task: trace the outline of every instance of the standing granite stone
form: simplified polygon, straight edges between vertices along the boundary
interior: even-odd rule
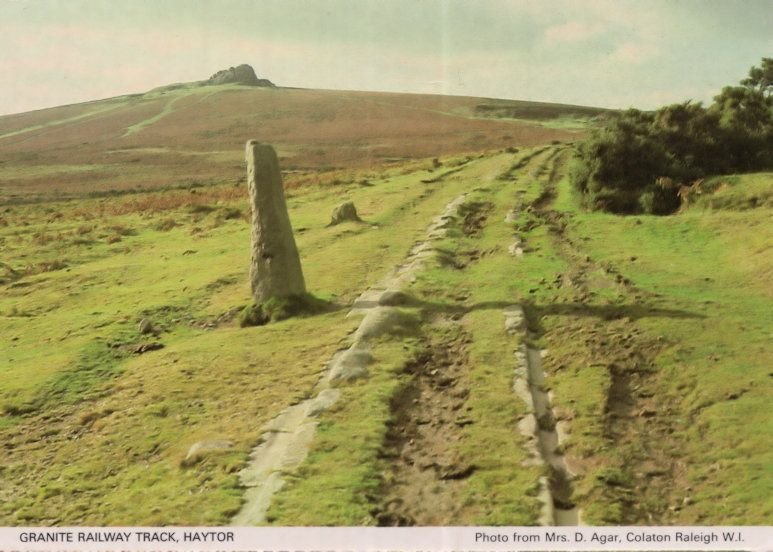
[[[271,145],[260,144],[254,140],[249,140],[246,146],[246,156],[248,171],[248,187],[252,212],[252,249],[250,274],[253,298],[258,304],[270,298],[278,298],[304,294],[306,290],[300,260],[287,210],[277,156]]]

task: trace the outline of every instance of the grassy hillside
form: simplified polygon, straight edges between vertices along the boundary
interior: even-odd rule
[[[0,325],[8,344],[3,348],[0,429],[4,446],[1,520],[8,524],[176,524],[225,523],[240,506],[241,492],[236,475],[265,423],[286,406],[310,394],[324,364],[357,322],[345,316],[354,297],[396,264],[442,206],[463,191],[471,192],[465,223],[444,242],[441,263],[421,273],[405,312],[421,322],[416,335],[391,338],[379,345],[370,379],[343,389],[345,399],[323,418],[309,458],[276,499],[268,519],[281,524],[368,524],[406,519],[451,523],[536,524],[539,468],[530,466],[516,422],[527,413],[510,389],[514,370],[508,352],[518,345],[503,332],[501,309],[515,301],[524,304],[534,343],[545,349],[544,363],[557,417],[568,424],[567,461],[577,475],[573,493],[588,523],[762,523],[772,512],[765,474],[772,462],[763,437],[768,426],[771,307],[768,207],[741,210],[711,209],[709,198],[673,218],[625,217],[577,212],[562,173],[566,152],[537,150],[445,162],[462,169],[431,184],[428,171],[387,171],[367,185],[310,186],[290,192],[289,205],[310,289],[336,305],[332,313],[240,330],[232,318],[247,301],[248,234],[241,188],[222,186],[66,202],[4,208],[0,237],[5,255]],[[396,403],[421,377],[416,362],[440,363],[448,353],[462,359],[457,372],[465,422],[455,428],[450,450],[428,442],[427,448],[472,470],[462,478],[437,481],[418,497],[410,513],[386,505],[386,498],[402,496],[397,480],[408,475],[389,454]],[[213,438],[230,440],[234,447],[188,468],[180,464],[192,443]],[[342,198],[354,199],[366,223],[326,228],[328,211]],[[770,183],[771,175],[737,177],[720,192],[748,205],[746,181]],[[506,248],[513,234],[520,234],[527,252],[514,258]],[[136,329],[140,318],[151,318],[159,335],[141,336]],[[146,343],[161,343],[164,348],[140,353]],[[504,223],[505,215],[515,207],[515,222]]]
[[[525,102],[498,102],[511,107],[507,119],[480,117],[479,107],[487,102],[478,98],[378,93],[261,88],[232,85],[188,86],[21,114],[0,117],[0,204],[43,197],[69,196],[128,189],[151,189],[239,181],[242,176],[243,145],[249,138],[271,143],[277,147],[289,184],[349,178],[351,169],[377,169],[415,159],[572,140],[578,128],[547,128],[532,116],[533,107],[541,106],[540,115],[549,107],[549,117],[584,117],[585,122],[602,110]]]
[[[668,217],[614,215],[582,211],[566,176],[571,148],[552,141],[572,139],[571,120],[593,114],[567,106],[530,105],[466,98],[221,87],[179,89],[1,118],[0,295],[0,523],[8,525],[227,525],[243,504],[245,491],[238,474],[263,436],[263,426],[288,407],[315,395],[326,366],[361,321],[348,314],[355,299],[400,264],[450,202],[465,195],[445,234],[431,243],[434,254],[405,288],[399,304],[400,326],[373,342],[368,377],[340,387],[340,399],[321,415],[305,462],[283,473],[285,485],[272,499],[265,523],[279,525],[533,525],[543,521],[545,479],[557,475],[535,459],[528,423],[559,433],[558,451],[568,471],[561,500],[578,506],[582,522],[592,524],[762,524],[773,515],[770,392],[773,257],[770,248],[773,173],[708,178],[680,212]],[[249,227],[242,155],[245,136],[277,143],[287,178],[288,206],[309,290],[331,306],[325,313],[240,329],[237,316],[248,301]],[[526,350],[540,356],[551,413],[537,421],[519,391],[519,354]],[[364,222],[328,226],[330,211],[343,200],[353,200]],[[526,326],[515,333],[506,327],[507,311],[521,305]],[[188,458],[192,445],[203,442],[228,444]],[[480,104],[514,111],[481,114]],[[142,319],[151,321],[153,332],[140,333]]]

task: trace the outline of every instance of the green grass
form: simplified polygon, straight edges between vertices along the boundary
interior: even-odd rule
[[[2,462],[14,483],[5,492],[1,518],[10,523],[59,520],[74,523],[224,523],[239,503],[233,475],[259,434],[260,426],[288,404],[309,393],[322,368],[353,324],[340,308],[329,314],[290,320],[258,328],[236,329],[236,322],[216,322],[220,316],[248,303],[249,228],[242,219],[217,219],[220,209],[191,212],[185,209],[92,217],[99,199],[47,206],[17,206],[5,213],[10,225],[0,227],[0,238],[8,245],[6,263],[17,268],[56,258],[67,258],[67,269],[24,276],[5,285],[0,300],[0,330],[13,339],[0,360],[0,399],[6,410],[0,421],[4,441],[14,445]],[[364,186],[294,191],[288,201],[297,236],[308,288],[317,296],[343,306],[397,263],[424,230],[428,220],[467,185],[462,181],[434,187],[417,183],[420,175],[405,174]],[[233,454],[195,468],[195,474],[180,470],[178,463],[194,440],[212,435],[228,435],[236,444]],[[329,213],[342,196],[354,200],[367,224],[326,228]],[[142,317],[149,317],[159,329],[164,349],[137,356],[126,349],[143,340],[135,328]],[[173,488],[202,484],[202,477],[209,481],[195,497],[207,507],[174,507],[169,494]],[[52,456],[72,464],[63,483],[54,483],[56,475],[42,476]],[[156,512],[135,509],[138,499],[172,506]],[[72,491],[42,500],[52,484]],[[166,218],[176,222],[169,230],[157,230]],[[113,234],[122,237],[120,242],[107,243]],[[192,500],[181,490],[178,501]],[[41,446],[24,444],[37,437]],[[100,506],[106,499],[112,508]]]
[[[278,410],[308,395],[319,371],[319,356],[330,355],[350,324],[333,315],[317,319],[305,318],[247,330],[227,328],[216,331],[180,330],[162,351],[138,356],[124,363],[121,377],[99,398],[88,401],[71,414],[57,404],[48,410],[65,418],[44,428],[23,423],[8,441],[22,448],[27,438],[38,436],[47,448],[27,450],[23,460],[13,455],[6,468],[13,476],[15,497],[3,505],[2,516],[12,523],[60,519],[79,524],[222,524],[239,508],[241,500],[235,475],[258,436],[260,427]],[[208,458],[192,468],[183,469],[180,464],[190,446],[201,439],[229,439],[235,444],[232,453]],[[69,467],[62,472],[44,470],[50,456]],[[67,491],[41,501],[52,485]],[[161,506],[158,510],[137,508],[137,501]],[[300,346],[295,337],[300,333],[308,336]],[[59,433],[42,437],[55,430]]]
[[[504,333],[502,309],[511,303],[524,303],[538,346],[548,348],[545,367],[556,410],[571,414],[567,452],[583,464],[574,490],[588,523],[616,523],[632,515],[615,488],[631,485],[643,452],[634,440],[614,446],[604,434],[604,406],[611,384],[606,351],[593,349],[585,340],[593,332],[611,343],[632,330],[655,352],[647,381],[667,410],[674,433],[660,444],[681,466],[672,495],[692,498],[689,505],[669,511],[671,494],[642,493],[640,503],[674,523],[762,523],[773,514],[768,473],[773,462],[765,437],[771,433],[769,378],[773,263],[769,254],[770,174],[735,176],[708,181],[694,205],[671,217],[624,217],[580,211],[567,179],[558,180],[552,209],[562,214],[571,247],[562,247],[529,204],[542,196],[557,149],[478,158],[436,183],[426,184],[427,170],[419,165],[368,178],[368,187],[354,177],[338,185],[291,190],[288,203],[309,291],[327,303],[329,311],[251,328],[238,328],[235,316],[249,301],[249,227],[242,217],[247,202],[215,186],[197,190],[210,199],[182,204],[168,193],[5,207],[0,213],[0,334],[9,338],[0,355],[0,438],[7,447],[0,461],[0,520],[7,524],[150,525],[224,524],[239,509],[243,495],[236,476],[259,437],[261,426],[284,408],[311,395],[326,362],[358,322],[345,317],[349,303],[400,261],[446,204],[466,190],[468,205],[488,208],[486,223],[474,236],[455,228],[441,244],[440,263],[428,266],[408,292],[419,302],[406,312],[425,322],[415,336],[392,336],[376,344],[370,378],[345,388],[334,410],[323,414],[308,460],[292,474],[268,513],[273,525],[370,525],[387,465],[380,457],[391,399],[409,379],[401,370],[429,340],[443,340],[442,330],[429,322],[452,312],[465,313],[459,324],[469,337],[470,420],[455,447],[478,468],[464,482],[465,523],[518,525],[537,523],[539,468],[523,466],[529,457],[515,423],[527,410],[511,389],[518,338]],[[587,255],[593,265],[583,276],[592,292],[579,313],[568,309],[576,300],[573,288],[554,284],[557,276],[570,274]],[[190,445],[205,439],[229,439],[234,448],[186,468],[180,465]],[[353,199],[364,222],[327,227],[333,206]],[[516,232],[524,241],[526,255],[514,258],[506,250]],[[159,336],[139,336],[137,323],[147,316],[159,330]],[[164,349],[135,355],[131,348],[158,340]],[[615,283],[609,267],[632,281],[633,292]],[[512,207],[520,207],[514,223],[503,222]]]
[[[669,446],[676,446],[672,455],[684,459],[686,467],[679,486],[694,502],[673,516],[680,523],[762,523],[773,511],[769,484],[765,484],[763,472],[773,464],[773,457],[765,440],[773,426],[765,405],[770,399],[768,373],[773,358],[767,345],[773,321],[770,283],[771,259],[765,253],[769,238],[770,209],[760,208],[737,212],[738,206],[770,189],[770,175],[752,175],[728,179],[736,185],[701,198],[697,204],[678,215],[667,217],[623,217],[574,211],[567,182],[562,182],[556,208],[573,214],[572,235],[582,240],[588,254],[600,263],[612,263],[660,308],[676,309],[695,317],[646,316],[636,324],[648,334],[669,343],[656,358],[655,386],[661,403],[673,405],[672,421],[678,436]],[[579,383],[576,370],[556,390],[556,396],[566,397]]]
[[[322,415],[308,459],[295,473],[289,474],[285,488],[278,494],[267,515],[269,524],[286,525],[374,525],[372,512],[382,480],[382,462],[377,458],[386,433],[386,424],[390,418],[389,400],[397,392],[405,377],[401,372],[404,365],[412,358],[414,345],[409,342],[390,340],[379,344],[374,351],[374,362],[369,368],[370,375],[366,380],[344,387],[335,408]]]
[[[756,174],[720,176],[707,179],[701,186],[702,192],[693,199],[694,209],[735,210],[746,210],[758,207],[773,207],[773,188],[770,184],[772,173],[754,173]]]

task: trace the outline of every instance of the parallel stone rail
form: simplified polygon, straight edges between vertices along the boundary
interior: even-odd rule
[[[467,195],[462,194],[447,205],[442,214],[434,218],[427,229],[425,240],[412,247],[403,264],[396,267],[380,282],[364,292],[356,299],[348,316],[365,315],[350,339],[350,346],[336,353],[328,364],[316,388],[318,392],[314,397],[289,407],[264,426],[260,444],[251,452],[248,465],[240,472],[240,481],[246,488],[244,505],[231,521],[231,525],[242,526],[258,525],[265,522],[267,512],[273,497],[284,485],[283,473],[298,468],[307,456],[318,422],[317,416],[335,403],[340,395],[339,386],[368,375],[368,365],[373,359],[369,349],[372,340],[390,331],[400,320],[400,313],[394,305],[400,303],[403,297],[402,290],[415,281],[417,273],[435,253],[432,242],[445,237],[448,228],[454,220]]]

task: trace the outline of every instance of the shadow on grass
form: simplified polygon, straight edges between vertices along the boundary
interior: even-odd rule
[[[555,315],[564,315],[594,317],[604,320],[612,320],[626,318],[633,320],[650,317],[682,319],[703,319],[705,315],[678,309],[659,308],[642,304],[596,305],[575,302],[571,303],[562,303],[540,304],[527,301],[495,301],[481,302],[468,305],[462,303],[440,302],[422,300],[406,294],[398,306],[418,308],[433,312],[449,314],[464,314],[475,311],[484,310],[497,310],[521,303],[532,322],[537,322],[542,316]],[[362,308],[371,308],[380,305],[374,301],[359,301],[356,306]]]
[[[524,301],[524,308],[531,311],[538,316],[555,315],[589,316],[609,320],[628,318],[635,320],[651,317],[682,319],[696,319],[705,318],[705,315],[678,309],[672,309],[660,308],[637,303],[633,304],[609,305],[591,305],[583,303],[558,303],[541,305]]]

